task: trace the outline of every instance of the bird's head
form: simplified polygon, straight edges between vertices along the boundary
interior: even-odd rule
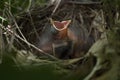
[[[67,33],[68,29],[67,31],[69,25],[71,22],[71,20],[61,21],[55,21],[52,19],[50,19],[52,26],[55,30],[56,32],[57,30],[57,33],[55,37],[58,39],[63,39],[67,38]]]

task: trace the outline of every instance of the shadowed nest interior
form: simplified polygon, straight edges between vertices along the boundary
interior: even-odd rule
[[[51,18],[58,21],[70,20],[72,21],[69,26],[75,27],[79,27],[77,28],[81,30],[76,32],[77,34],[78,32],[81,36],[80,35],[81,40],[86,40],[87,42],[88,37],[91,36],[90,39],[87,44],[83,44],[83,46],[85,46],[84,52],[87,52],[91,45],[98,39],[99,39],[100,35],[100,31],[95,27],[94,27],[93,23],[94,21],[97,22],[97,21],[100,22],[101,20],[103,18],[101,18],[100,7],[100,3],[99,5],[93,4],[77,4],[77,5],[74,3],[66,3],[59,5],[59,6],[53,15],[52,12],[53,11],[55,6],[53,5],[49,6],[39,7],[38,6],[33,9],[28,13],[25,13],[19,20],[18,18],[18,23],[24,35],[29,42],[35,45],[38,44],[39,44],[39,39],[41,35],[42,33],[43,35],[44,30],[48,27],[52,26],[52,24],[50,22],[50,18]],[[101,19],[96,20],[95,19],[96,17],[100,17]],[[24,47],[27,49],[29,49],[29,47]],[[101,24],[99,23],[98,25],[100,26]],[[22,44],[20,44],[24,46],[26,45]],[[79,37],[78,35],[77,37]],[[74,28],[73,29],[74,31]],[[93,41],[90,41],[91,40]]]

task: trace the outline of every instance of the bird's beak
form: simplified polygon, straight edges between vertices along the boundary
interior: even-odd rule
[[[51,23],[56,30],[60,31],[65,29],[69,27],[68,26],[71,22],[71,20],[61,21],[62,22],[58,21],[54,21],[53,19],[50,19]]]

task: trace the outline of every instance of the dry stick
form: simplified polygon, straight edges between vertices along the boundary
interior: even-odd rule
[[[17,23],[11,12],[8,10],[9,13],[12,19],[15,24],[16,28],[17,28],[21,35],[24,39],[24,40],[28,41],[27,40],[21,31],[18,25],[17,24]]]
[[[52,13],[52,15],[53,15],[59,6],[61,2],[61,0],[57,0],[55,3],[56,6],[55,7]]]
[[[31,11],[28,11],[29,17],[30,15],[31,25],[32,25],[34,30],[37,37],[39,38],[39,34],[38,34],[33,21],[32,16],[30,12]]]
[[[15,25],[22,37],[27,43],[28,41],[27,40],[21,31],[14,17],[10,11],[11,10],[8,10],[9,14],[10,15],[12,19],[15,24]],[[28,45],[29,47],[31,46],[29,45]]]
[[[53,56],[48,53],[47,53],[40,49],[35,46],[22,38],[18,35],[14,33],[12,32],[14,31],[9,31],[1,24],[0,23],[0,28],[4,30],[4,31],[8,31],[9,35],[10,34],[16,35],[14,36],[16,37],[27,44],[28,45],[40,52],[42,53],[40,54],[43,54],[53,59],[59,61],[57,60],[61,61],[59,59]],[[81,60],[84,58],[86,58],[90,56],[91,55],[87,54],[82,57],[80,58],[73,59],[71,63],[71,60],[63,60],[63,62],[68,62],[67,63],[66,65],[72,64]],[[69,61],[70,61],[70,62],[69,63]],[[63,63],[63,64],[64,64],[65,63]]]
[[[27,40],[21,31],[14,17],[10,11],[10,10],[7,9],[7,13],[13,21],[16,27],[23,39],[27,41]],[[9,44],[10,42],[11,46],[13,42],[13,38],[11,38],[11,42],[8,40],[7,40]],[[12,47],[8,48],[11,49],[11,48]]]
[[[25,40],[15,33],[12,32],[14,31],[9,31],[1,24],[0,23],[0,28],[4,30],[5,31],[6,31],[10,34],[16,35],[14,36],[16,37],[27,44],[28,45],[40,52],[42,53],[40,54],[43,54],[55,60],[59,60],[57,58],[53,56],[48,53],[47,53],[42,50],[38,48],[34,45],[30,43],[26,40]]]

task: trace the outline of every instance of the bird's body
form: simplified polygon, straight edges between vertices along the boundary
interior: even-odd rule
[[[51,18],[51,21],[52,25],[47,27],[44,31],[40,37],[38,44],[38,47],[44,51],[52,54],[59,55],[56,57],[63,58],[73,58],[82,56],[85,51],[88,50],[89,46],[91,45],[93,41],[91,41],[92,39],[91,37],[87,39],[86,36],[86,34],[84,30],[79,27],[79,25],[75,26],[69,26],[69,25],[71,21],[72,20],[63,21],[61,22],[57,21],[53,21]]]

